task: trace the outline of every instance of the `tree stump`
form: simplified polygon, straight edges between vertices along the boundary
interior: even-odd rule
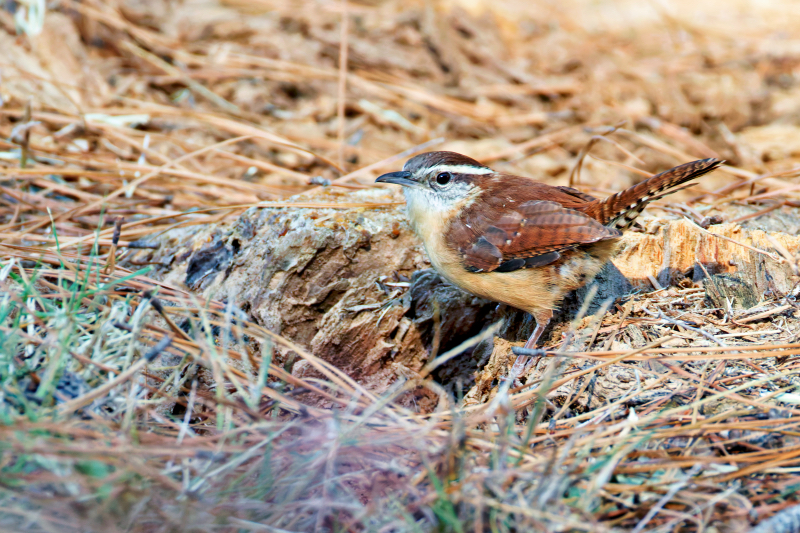
[[[444,282],[431,270],[423,249],[406,222],[402,205],[374,208],[280,207],[250,208],[233,223],[210,227],[187,227],[158,238],[159,249],[138,251],[128,258],[162,264],[155,276],[198,292],[204,298],[232,301],[256,322],[285,337],[340,368],[372,390],[384,391],[399,374],[414,375],[429,359],[435,344],[439,354],[501,319],[505,321],[500,336],[512,342],[527,338],[534,324],[526,314],[512,310],[498,310],[496,304],[471,296]],[[648,291],[688,278],[696,282],[708,275],[735,276],[739,284],[750,287],[749,296],[733,296],[733,300],[746,307],[767,291],[786,295],[796,284],[790,264],[772,259],[779,255],[765,231],[744,229],[736,224],[714,225],[707,231],[686,220],[643,219],[644,232],[627,232],[622,239],[618,255],[596,279],[595,307],[605,300],[622,298],[633,290]],[[346,193],[328,191],[296,200],[323,204],[403,202],[399,192],[375,188]],[[458,357],[437,372],[441,381],[472,380],[475,372],[487,361],[493,348],[485,346]],[[588,287],[567,298],[554,323],[570,316],[586,296]],[[800,251],[800,237],[776,232],[768,234],[793,255]],[[291,370],[298,375],[307,375],[312,370],[299,358]],[[280,350],[275,354],[277,363],[291,362],[293,354]]]

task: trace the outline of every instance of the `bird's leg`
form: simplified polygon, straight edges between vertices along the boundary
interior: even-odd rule
[[[533,332],[524,346],[527,349],[534,349],[540,337],[552,318],[554,312],[549,309],[544,309],[531,314],[536,322],[536,326]],[[516,360],[511,371],[516,381],[517,377],[525,374],[529,368],[530,356],[519,355]],[[521,384],[514,383],[519,387]]]
[[[532,314],[536,322],[536,327],[524,346],[527,349],[533,349],[535,348],[540,337],[544,330],[551,320],[553,315],[553,311],[549,309],[545,309]]]

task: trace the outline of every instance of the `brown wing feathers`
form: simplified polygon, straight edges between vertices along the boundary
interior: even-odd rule
[[[628,229],[647,204],[674,192],[676,187],[712,171],[721,165],[724,161],[712,158],[692,162],[679,166],[656,175],[634,186],[619,192],[603,200],[597,200],[589,204],[581,210],[604,224],[621,229]]]
[[[508,272],[520,269],[547,265],[559,259],[561,252],[578,246],[620,237],[622,230],[630,226],[648,203],[676,191],[677,187],[717,168],[724,162],[717,159],[706,159],[685,164],[659,174],[601,201],[569,187],[554,187],[518,176],[498,175],[488,185],[490,189],[451,222],[446,238],[449,246],[458,251],[466,269],[473,272]]]
[[[487,213],[485,204],[470,210],[451,225],[448,238],[452,246],[458,250],[467,269],[473,272],[497,271],[506,272],[528,267],[543,266],[560,258],[559,252],[576,246],[619,237],[619,230],[604,226],[580,211],[565,208],[557,202],[535,200],[522,203],[511,211]]]

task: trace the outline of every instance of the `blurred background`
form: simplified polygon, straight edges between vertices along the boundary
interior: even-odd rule
[[[65,151],[102,165],[157,164],[232,136],[255,133],[240,124],[255,125],[259,136],[203,154],[177,166],[224,179],[211,184],[196,178],[189,188],[173,190],[173,179],[160,175],[137,188],[123,203],[152,202],[168,189],[170,199],[163,207],[181,211],[220,202],[219,185],[227,178],[240,182],[226,199],[239,203],[278,198],[306,189],[313,180],[331,180],[414,147],[458,150],[508,171],[527,173],[545,181],[565,183],[580,151],[592,137],[616,126],[621,130],[593,146],[585,167],[579,183],[601,193],[616,190],[641,177],[625,169],[631,165],[651,173],[692,158],[719,156],[738,168],[702,182],[708,191],[729,181],[790,169],[799,150],[800,87],[798,77],[800,4],[777,1],[516,1],[504,0],[380,1],[164,0],[52,1],[45,16],[33,0],[7,1],[1,14],[0,136],[11,139],[27,133],[32,148],[55,154]],[[119,185],[103,180],[80,184],[68,178],[66,186],[100,196]],[[19,131],[27,102],[38,115],[35,126]],[[351,181],[368,183],[382,169],[380,165]],[[76,235],[91,228],[75,223],[62,229]],[[100,131],[114,131],[117,138],[99,138]]]

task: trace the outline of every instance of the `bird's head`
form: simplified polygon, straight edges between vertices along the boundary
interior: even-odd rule
[[[481,183],[495,175],[495,171],[466,156],[453,152],[440,151],[420,154],[407,161],[402,171],[385,174],[377,178],[376,182],[402,185],[411,216],[420,210],[430,213],[446,213],[461,210],[482,192]]]

